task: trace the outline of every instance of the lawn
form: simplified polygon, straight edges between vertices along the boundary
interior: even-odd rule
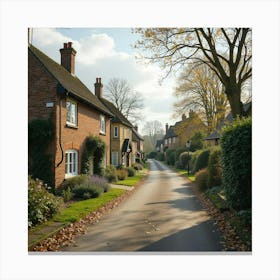
[[[81,201],[72,204],[67,208],[65,209],[60,213],[54,216],[52,220],[56,222],[64,222],[66,223],[71,222],[75,222],[91,213],[104,205],[108,202],[121,195],[126,191],[124,190],[115,188],[101,195],[100,197]]]
[[[188,173],[186,170],[182,169],[176,169],[176,173],[177,172],[181,175],[185,176],[190,180],[193,182],[195,181],[195,175],[190,172],[188,176],[187,172]]]
[[[136,175],[132,177],[128,177],[128,178],[124,180],[120,180],[115,183],[117,185],[133,186],[142,179],[144,175],[140,174],[139,174],[137,175]]]

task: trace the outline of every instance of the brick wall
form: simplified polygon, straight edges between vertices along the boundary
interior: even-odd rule
[[[106,135],[99,134],[100,128],[100,112],[95,110],[90,106],[76,100],[72,96],[71,100],[77,102],[78,112],[78,128],[71,128],[66,125],[66,97],[62,98],[61,114],[61,141],[64,154],[67,149],[74,149],[78,151],[79,160],[78,164],[79,174],[81,171],[81,160],[82,154],[84,147],[84,142],[87,136],[91,135],[100,137],[102,141],[104,141],[106,145],[106,161],[108,166],[110,159],[110,121],[108,117],[105,118],[106,122]],[[62,183],[65,178],[65,156],[63,162],[56,168],[55,185],[58,186]],[[59,135],[57,132],[56,143],[56,151],[55,166],[61,161],[62,157],[59,141]],[[60,115],[60,102],[58,102],[56,108],[58,116]],[[57,117],[56,124],[58,132],[60,122],[59,118]]]
[[[107,147],[106,152],[106,161],[108,165],[110,162],[110,121],[108,117],[105,118],[106,122],[106,135],[99,135],[100,125],[100,115],[101,113],[92,107],[73,98],[73,100],[77,102],[78,108],[78,128],[70,128],[66,126],[66,95],[57,95],[57,82],[37,60],[31,53],[28,57],[28,119],[29,121],[36,118],[49,118],[51,113],[55,124],[56,130],[54,142],[50,146],[48,151],[53,154],[53,168],[55,176],[54,183],[56,187],[62,183],[65,178],[65,151],[72,148],[78,150],[79,154],[79,174],[81,169],[81,158],[85,140],[87,136],[91,134],[95,136],[99,136],[105,143]],[[59,142],[60,112],[60,99],[62,100],[61,113],[61,141],[63,152],[63,160],[60,165],[56,167],[62,158],[62,153]],[[53,102],[53,107],[47,107],[46,104]]]

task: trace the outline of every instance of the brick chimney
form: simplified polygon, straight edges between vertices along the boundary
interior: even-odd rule
[[[166,123],[166,133],[167,135],[168,127],[168,123]]]
[[[64,43],[64,46],[61,50],[60,48],[61,58],[61,65],[69,72],[73,75],[75,75],[75,60],[76,50],[72,48],[72,42],[67,42],[69,43]]]
[[[94,84],[95,88],[95,94],[98,98],[102,98],[103,94],[103,84],[101,82],[101,78],[96,78],[96,83]]]
[[[136,125],[135,124],[134,128],[136,131],[137,133],[138,131],[138,126]]]
[[[182,121],[185,121],[186,119],[186,115],[184,114],[182,114]]]

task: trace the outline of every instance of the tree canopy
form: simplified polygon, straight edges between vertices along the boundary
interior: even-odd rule
[[[142,51],[141,57],[153,63],[158,63],[165,70],[163,78],[167,77],[170,73],[191,62],[197,65],[205,64],[215,73],[223,85],[234,117],[243,115],[243,108],[241,100],[241,95],[242,85],[251,77],[252,73],[251,61],[252,57],[252,41],[250,28],[137,28],[133,31],[140,35],[140,39],[136,42],[135,47]]]

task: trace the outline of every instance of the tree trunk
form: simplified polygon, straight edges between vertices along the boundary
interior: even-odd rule
[[[225,87],[225,92],[227,96],[231,109],[232,115],[234,119],[238,116],[241,117],[243,116],[243,105],[241,101],[241,88],[240,88],[237,86],[236,86],[229,85]]]

